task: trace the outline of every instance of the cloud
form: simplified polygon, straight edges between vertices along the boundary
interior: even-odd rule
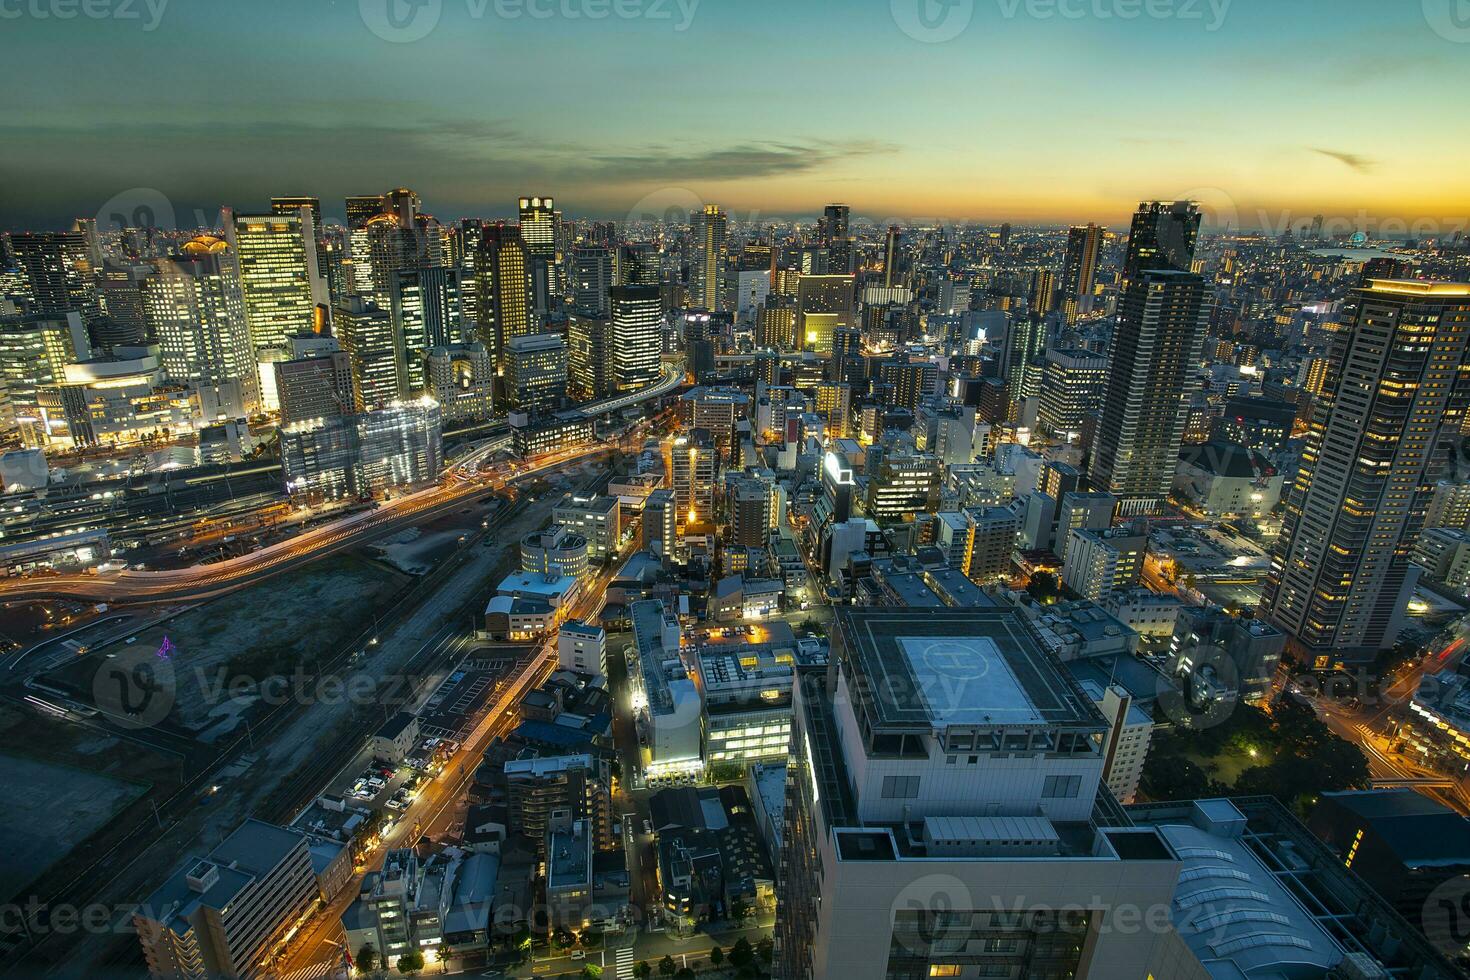
[[[1365,174],[1373,171],[1377,165],[1377,161],[1371,158],[1350,152],[1314,147],[1308,147],[1313,152],[1337,160],[1356,172]]]
[[[602,177],[609,180],[712,181],[739,180],[813,171],[850,159],[897,152],[898,146],[877,141],[858,140],[845,142],[814,141],[809,143],[765,141],[744,143],[692,152],[681,152],[660,148],[640,153],[606,153],[590,157]]]

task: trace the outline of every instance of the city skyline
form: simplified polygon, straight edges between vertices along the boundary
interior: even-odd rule
[[[309,193],[331,202],[381,186],[413,185],[439,218],[514,216],[517,197],[531,187],[551,189],[566,212],[617,219],[718,202],[737,224],[777,216],[814,217],[828,201],[852,202],[856,219],[1122,224],[1138,199],[1200,199],[1210,226],[1280,231],[1324,213],[1374,237],[1450,235],[1464,227],[1470,196],[1452,168],[1465,139],[1447,131],[1433,99],[1414,96],[1470,74],[1455,21],[1426,4],[1310,3],[1288,10],[1223,0],[1148,4],[1133,18],[1131,0],[957,2],[916,11],[919,0],[789,10],[768,5],[625,0],[598,20],[599,2],[390,2],[332,3],[310,10],[273,2],[223,12],[167,3],[101,6],[110,15],[61,18],[38,0],[5,16],[10,32],[26,41],[12,55],[18,94],[0,114],[9,182],[0,203],[11,227],[59,228],[138,187],[157,192],[183,228],[227,205],[249,214],[277,193]],[[89,70],[50,80],[56,58],[86,49]],[[688,84],[740,50],[725,84]],[[1427,132],[1440,149],[1421,151]]]

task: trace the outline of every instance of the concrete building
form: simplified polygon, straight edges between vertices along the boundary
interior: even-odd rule
[[[1174,481],[1174,493],[1181,502],[1212,519],[1259,521],[1267,517],[1279,502],[1285,479],[1280,470],[1261,453],[1238,444],[1214,441],[1182,448]]]
[[[525,758],[507,761],[503,766],[507,788],[507,810],[509,825],[515,832],[531,839],[540,854],[559,815],[569,815],[571,819],[583,823],[592,837],[594,848],[603,849],[612,847],[610,779],[605,762],[585,753]]]
[[[1097,531],[1081,529],[1072,531],[1063,566],[1062,580],[1069,588],[1086,598],[1096,601],[1108,593],[1132,588],[1138,584],[1148,539],[1125,528]]]
[[[632,689],[635,717],[644,751],[643,763],[649,776],[700,771],[703,767],[703,703],[700,691],[690,677],[680,654],[681,628],[677,618],[660,600],[643,600],[630,605],[633,635],[628,674]]]
[[[1144,637],[1155,639],[1170,639],[1174,634],[1183,604],[1177,596],[1156,593],[1146,588],[1140,588],[1109,592],[1098,600],[1099,605],[1112,616]]]
[[[551,410],[560,406],[567,394],[567,342],[558,334],[546,333],[514,337],[507,341],[504,362],[504,384],[507,404],[516,410],[535,411]]]
[[[975,582],[989,582],[1007,577],[1010,573],[1018,534],[1020,530],[1020,518],[1013,510],[1003,507],[970,508],[965,512],[970,525],[971,550],[969,563],[964,572]]]
[[[1297,476],[1287,498],[1283,529],[1275,547],[1262,610],[1275,625],[1291,636],[1303,655],[1327,663],[1370,661],[1397,638],[1418,573],[1408,553],[1423,528],[1430,488],[1440,479],[1447,455],[1440,450],[1440,440],[1460,427],[1464,407],[1453,397],[1470,340],[1470,284],[1374,279],[1350,298],[1357,319],[1335,336],[1329,378],[1318,402]]]
[[[1110,726],[1061,668],[1034,645],[1015,611],[842,609],[830,669],[798,677],[776,930],[780,974],[788,980],[893,975],[1118,978],[1201,976],[1172,969],[1169,936],[1154,930],[1115,929],[1114,917],[1169,905],[1182,859],[1155,830],[1134,828],[1100,786],[1107,763],[1101,748]]]
[[[571,531],[564,525],[554,524],[547,528],[530,534],[523,538],[520,547],[522,572],[558,577],[586,578],[589,568],[589,542],[583,535]]]
[[[280,412],[280,426],[285,427],[317,419],[338,417],[356,413],[351,356],[340,349],[334,340],[310,335],[306,338],[289,338],[291,359],[272,363],[275,396]]]
[[[1180,607],[1166,671],[1178,680],[1203,679],[1208,685],[1223,685],[1232,695],[1254,701],[1269,696],[1288,637],[1270,623],[1260,618],[1245,619],[1231,615],[1219,607],[1190,607]]]
[[[425,486],[437,482],[443,462],[441,417],[437,403],[425,398],[410,403],[393,403],[383,408],[355,415],[300,421],[280,430],[282,469],[287,491],[295,498],[311,500],[376,497],[394,489]]]
[[[1080,349],[1053,349],[1046,352],[1041,384],[1038,417],[1041,426],[1058,438],[1071,442],[1080,438],[1087,420],[1101,409],[1107,377],[1107,359],[1104,355]]]
[[[725,763],[747,763],[785,758],[790,734],[792,682],[796,667],[793,650],[764,647],[758,644],[745,649],[716,646],[700,649],[697,665],[705,698],[705,762],[710,765]]]
[[[305,836],[252,818],[236,829],[205,858],[191,858],[135,911],[133,920],[151,977],[161,980],[243,980],[274,975],[275,960],[288,934],[314,910],[321,898]]]
[[[576,621],[567,621],[562,624],[558,633],[558,663],[561,668],[581,673],[607,675],[606,661],[607,645],[606,633],[600,626]]]
[[[594,495],[588,496],[568,493],[553,507],[552,520],[586,538],[588,560],[605,564],[618,554],[622,539],[621,507],[619,497]]]
[[[719,461],[716,443],[708,430],[694,430],[687,436],[680,436],[674,440],[671,452],[671,473],[679,526],[711,521],[715,513],[714,502],[716,481],[719,473]]]
[[[1104,779],[1108,790],[1115,799],[1124,804],[1132,803],[1136,794],[1155,725],[1148,711],[1134,703],[1133,696],[1124,686],[1115,684],[1105,687],[1084,678],[1078,683],[1109,724],[1109,731],[1104,743],[1105,768]]]
[[[1470,532],[1451,527],[1430,527],[1423,531],[1414,546],[1410,559],[1423,569],[1427,577],[1463,592],[1470,587]]]

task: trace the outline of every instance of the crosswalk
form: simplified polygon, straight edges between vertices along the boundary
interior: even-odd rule
[[[615,971],[617,980],[631,980],[634,976],[634,959],[632,947],[625,947],[616,949]]]
[[[281,980],[327,980],[341,975],[340,970],[342,965],[339,961],[329,960],[310,965],[291,972],[282,976]]]

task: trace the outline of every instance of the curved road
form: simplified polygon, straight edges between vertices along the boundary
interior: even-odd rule
[[[347,548],[377,538],[408,524],[431,519],[499,489],[504,483],[496,477],[466,477],[461,471],[466,459],[448,468],[444,484],[387,502],[375,510],[358,514],[305,532],[296,537],[249,554],[213,564],[175,570],[114,572],[0,580],[0,603],[60,599],[126,604],[164,603],[214,597]],[[666,394],[685,382],[683,365],[669,362],[659,383],[635,393],[589,404],[582,411],[590,416],[615,411]],[[590,446],[542,457],[515,475],[517,481],[540,471],[605,449],[606,445],[595,443]],[[482,457],[488,449],[501,448],[509,437],[498,437],[475,451],[471,458]]]

